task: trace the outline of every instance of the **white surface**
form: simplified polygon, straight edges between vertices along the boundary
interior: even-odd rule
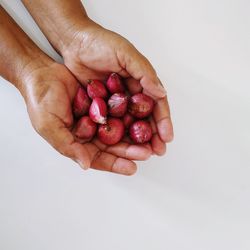
[[[46,249],[65,250],[126,250],[130,249],[157,250],[250,250],[250,153],[250,96],[250,18],[249,14],[250,2],[246,0],[189,0],[124,1],[118,0],[92,0],[85,3],[91,17],[107,27],[122,34],[132,41],[151,60],[168,89],[175,129],[175,142],[169,146],[168,155],[161,158],[153,158],[147,162],[140,164],[140,171],[133,177],[124,177],[96,171],[83,172],[75,164],[59,155],[32,130],[23,101],[17,91],[4,80],[0,79],[0,167],[0,249],[9,250],[42,250]],[[5,0],[4,3],[25,29],[39,44],[44,50],[59,59],[50,47],[20,3],[14,0]]]

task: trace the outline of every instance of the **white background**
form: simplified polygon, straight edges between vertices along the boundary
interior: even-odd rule
[[[167,250],[250,250],[250,74],[250,0],[156,0],[152,1],[138,0],[117,1],[107,0],[86,0],[85,5],[91,17],[106,27],[122,34],[130,40],[152,61],[168,91],[175,128],[175,141],[169,146],[167,155],[163,157],[154,157],[147,162],[140,163],[138,173],[132,177],[125,177],[102,172],[90,171],[84,172],[73,163],[56,152],[35,133],[30,124],[24,103],[17,90],[4,80],[0,78],[0,250],[43,250],[47,249],[64,250]],[[18,0],[3,0],[2,3],[40,47],[56,59],[60,60]]]

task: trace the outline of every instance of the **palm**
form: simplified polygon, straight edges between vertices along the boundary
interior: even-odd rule
[[[151,152],[148,148],[133,146],[123,142],[115,146],[107,147],[101,143],[96,139],[91,142],[85,143],[81,143],[76,140],[72,131],[74,125],[74,121],[72,115],[71,104],[78,87],[78,82],[63,65],[53,64],[51,67],[36,71],[31,79],[36,83],[32,82],[27,86],[31,86],[28,92],[27,103],[29,114],[33,125],[39,134],[43,137],[56,149],[62,154],[78,162],[81,166],[85,165],[89,165],[93,168],[125,174],[131,174],[135,172],[136,166],[131,160],[143,160],[149,157]]]
[[[126,40],[118,35],[112,32],[108,31],[102,32],[99,26],[95,26],[92,28],[96,31],[93,32],[94,35],[88,37],[88,41],[82,38],[85,35],[80,32],[75,39],[74,39],[64,57],[65,61],[65,64],[81,83],[85,84],[88,79],[106,79],[109,74],[113,72],[121,73],[124,70],[120,64],[119,59],[114,48],[118,44],[122,45]]]
[[[148,60],[137,51],[134,46],[125,39],[119,35],[110,31],[104,29],[96,24],[92,23],[88,32],[79,31],[67,49],[63,54],[65,64],[80,82],[85,85],[88,79],[96,79],[105,80],[111,72],[115,72],[126,78],[126,84],[131,93],[134,93],[142,91],[152,97],[156,100],[156,104],[154,112],[154,117],[151,121],[153,126],[154,134],[151,145],[153,150],[157,155],[161,155],[165,153],[166,147],[165,142],[171,141],[173,134],[172,124],[170,117],[168,104],[165,96],[156,84],[159,81],[154,70]]]

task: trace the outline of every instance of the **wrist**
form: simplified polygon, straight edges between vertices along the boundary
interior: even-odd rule
[[[64,0],[56,0],[50,1],[32,0],[34,1],[26,0],[22,0],[22,1],[35,20],[54,48],[61,54],[64,48],[68,46],[74,36],[75,32],[89,23],[89,19],[83,5],[81,1],[77,0],[70,0],[72,1]]]
[[[90,31],[94,26],[98,25],[88,17],[84,16],[81,20],[77,20],[69,22],[69,20],[66,20],[67,24],[64,25],[68,28],[66,28],[66,32],[65,30],[60,33],[55,34],[59,38],[61,39],[57,39],[57,41],[54,47],[55,47],[58,52],[64,57],[65,51],[67,51],[71,44],[75,42],[81,36],[86,32]]]
[[[64,34],[62,38],[62,45],[59,49],[59,51],[64,60],[65,64],[67,65],[68,58],[70,60],[80,54],[85,54],[91,44],[95,39],[98,32],[104,28],[92,20],[88,18],[88,19],[80,22],[69,30],[69,32]]]

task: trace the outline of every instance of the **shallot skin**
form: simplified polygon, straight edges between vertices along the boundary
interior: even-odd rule
[[[129,106],[128,111],[129,109],[130,114],[137,118],[141,119],[144,118],[148,117],[152,113],[154,106],[154,100],[150,97],[142,93],[140,93],[133,95],[130,99]]]
[[[107,106],[105,102],[102,98],[97,97],[95,98],[94,98],[91,104],[89,111],[89,115],[92,120],[93,121],[100,124],[105,124],[107,120]]]
[[[88,80],[86,88],[82,86],[78,89],[72,103],[72,110],[74,117],[74,124],[72,132],[74,134],[76,141],[78,138],[80,142],[90,141],[96,138],[102,143],[106,145],[114,145],[122,141],[134,144],[143,144],[151,141],[153,134],[153,130],[149,121],[154,109],[155,101],[149,96],[140,91],[136,91],[130,88],[130,84],[117,73],[111,73],[108,77],[106,82],[95,79]]]
[[[91,104],[91,102],[87,94],[87,93],[83,87],[79,87],[73,101],[73,108],[72,106],[74,116],[78,118],[88,113],[89,108]]]
[[[130,126],[129,133],[130,137],[134,143],[138,144],[142,144],[150,141],[152,137],[152,130],[151,125],[146,121],[140,120],[135,122]]]
[[[128,96],[123,93],[116,93],[112,95],[108,101],[109,114],[114,117],[120,117],[125,116],[123,115],[127,112],[128,100]]]
[[[105,86],[101,81],[97,80],[90,80],[88,81],[87,90],[88,96],[92,99],[96,98],[94,97],[99,97],[105,99],[107,98],[108,94],[108,93]]]
[[[103,143],[107,145],[113,145],[118,143],[119,142],[120,142],[124,135],[125,129],[123,123],[120,119],[116,118],[110,118],[107,120],[107,124],[101,125],[100,124],[98,130],[97,135],[98,139]]]
[[[117,93],[121,93],[125,92],[125,89],[120,76],[118,74],[114,73],[112,73],[109,77],[107,81],[107,85],[106,83],[107,88],[111,94]]]
[[[123,121],[125,128],[129,128],[132,123],[133,123],[135,119],[134,118],[131,114],[127,113],[123,116]]]
[[[83,139],[91,140],[94,136],[96,132],[97,128],[97,124],[91,120],[92,119],[88,116],[83,116],[77,123],[75,129],[75,134],[78,138]]]

